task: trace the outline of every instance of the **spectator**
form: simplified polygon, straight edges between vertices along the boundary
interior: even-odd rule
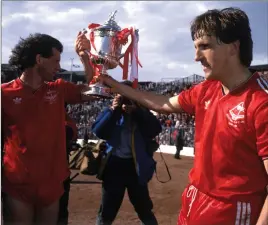
[[[118,212],[123,200],[125,191],[127,188],[130,200],[143,224],[157,225],[158,224],[152,211],[153,204],[149,195],[148,184],[152,177],[155,169],[155,162],[153,158],[148,152],[149,142],[162,130],[159,122],[152,113],[148,110],[121,96],[117,95],[114,99],[112,105],[102,112],[92,127],[98,137],[107,141],[109,147],[106,151],[106,165],[102,177],[103,183],[102,200],[96,224],[100,225],[107,224],[112,224]]]

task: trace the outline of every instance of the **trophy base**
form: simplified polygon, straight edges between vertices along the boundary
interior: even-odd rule
[[[83,92],[84,95],[98,96],[97,97],[110,99],[114,97],[112,96],[111,92],[111,88],[108,87],[100,83],[94,83],[96,84],[89,85],[90,90]]]

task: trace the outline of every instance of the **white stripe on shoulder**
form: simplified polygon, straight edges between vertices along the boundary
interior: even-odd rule
[[[268,85],[267,85],[260,79],[264,79],[262,78],[258,78],[257,81],[260,87],[268,94]]]
[[[261,76],[260,77],[261,81],[266,85],[266,88],[268,88],[268,81],[264,78]]]

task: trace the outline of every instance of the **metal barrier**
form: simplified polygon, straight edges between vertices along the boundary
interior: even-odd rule
[[[169,128],[163,128],[163,130],[156,138],[159,144],[164,145],[175,145],[175,142],[177,129],[172,127],[167,127]],[[195,127],[193,126],[183,126],[185,127],[180,127],[180,131],[181,129],[183,134],[184,146],[187,147],[194,147],[194,141]]]

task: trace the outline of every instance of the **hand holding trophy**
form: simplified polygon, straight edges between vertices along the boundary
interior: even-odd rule
[[[135,84],[137,84],[138,70],[138,65],[142,66],[139,62],[138,57],[137,45],[138,41],[138,30],[133,28],[126,28],[122,30],[115,21],[115,15],[117,11],[111,13],[109,18],[103,25],[92,23],[88,25],[88,28],[83,30],[84,35],[90,42],[88,49],[81,54],[87,53],[89,57],[89,62],[94,70],[94,78],[89,84],[90,89],[82,94],[90,95],[94,95],[103,98],[112,98],[111,89],[103,84],[97,81],[97,77],[101,74],[107,74],[108,76],[107,70],[116,68],[119,65],[123,70],[123,80],[128,80],[128,75],[129,63],[131,64],[131,68],[130,77]],[[129,37],[131,37],[130,42],[124,54],[122,54],[122,46],[126,45],[129,41]],[[123,63],[120,62],[120,59],[123,59]],[[81,42],[86,40],[82,39]],[[77,46],[79,47],[79,43]]]
[[[90,52],[91,47],[90,42],[86,37],[84,33],[80,31],[77,36],[75,43],[75,50],[76,52],[79,56],[80,57],[88,56],[88,51]]]

